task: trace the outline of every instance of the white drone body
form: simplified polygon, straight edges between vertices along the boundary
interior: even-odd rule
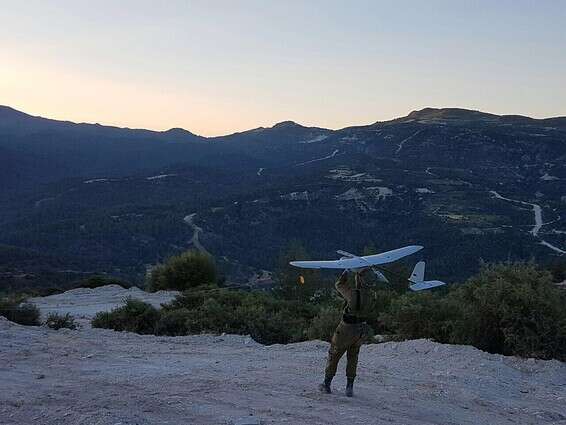
[[[365,256],[359,256],[340,250],[336,252],[343,256],[338,260],[308,261],[293,261],[289,263],[296,267],[310,269],[339,269],[352,271],[358,273],[370,267],[380,281],[388,282],[387,278],[375,266],[391,263],[422,250],[423,246],[413,245],[378,254]],[[424,281],[425,261],[417,263],[409,279],[410,284],[409,288],[414,291],[419,291],[445,285],[444,282],[438,280]]]

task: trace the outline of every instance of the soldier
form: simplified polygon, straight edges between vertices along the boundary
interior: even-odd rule
[[[372,307],[373,297],[369,296],[367,287],[363,282],[359,272],[354,273],[354,288],[348,281],[348,273],[346,269],[335,284],[336,289],[344,300],[344,306],[343,317],[332,338],[327,361],[324,381],[320,386],[321,392],[331,393],[331,381],[335,375],[340,358],[346,353],[347,357],[346,375],[347,377],[346,396],[353,397],[353,385],[356,374],[359,351],[368,333],[368,327],[365,317]]]

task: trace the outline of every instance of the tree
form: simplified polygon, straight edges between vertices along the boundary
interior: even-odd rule
[[[186,252],[169,258],[165,264],[158,265],[151,273],[149,280],[149,289],[153,291],[169,289],[180,291],[211,284],[216,285],[217,281],[217,273],[215,264],[211,256],[197,251],[188,251]]]
[[[108,285],[118,285],[124,288],[128,288],[133,285],[123,280],[118,278],[99,275],[95,275],[78,281],[74,283],[74,287],[81,288],[90,288],[92,289]]]

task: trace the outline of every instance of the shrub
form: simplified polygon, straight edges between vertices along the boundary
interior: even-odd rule
[[[481,272],[452,294],[455,300],[462,308],[462,317],[455,324],[452,340],[459,343],[470,344],[486,351],[508,355],[530,356],[547,359],[554,358],[566,361],[566,293],[554,286],[550,272],[538,270],[533,264],[518,264],[504,265],[500,264],[485,267]]]
[[[443,343],[469,344],[494,353],[566,360],[566,292],[553,286],[551,274],[528,264],[504,264],[484,267],[480,273],[464,283],[443,291],[399,294],[396,290],[380,289],[375,291],[377,303],[375,311],[368,319],[369,325],[380,333],[393,333],[403,338],[430,338]],[[300,301],[278,298],[266,293],[233,291],[212,286],[201,287],[184,292],[160,312],[141,301],[128,300],[125,305],[109,313],[99,313],[93,321],[93,326],[144,333],[154,333],[160,335],[181,335],[201,332],[248,334],[258,342],[266,344],[295,342],[313,338],[329,340],[341,316],[341,304],[314,304],[310,301]]]
[[[388,333],[392,330],[383,322],[383,314],[391,310],[392,305],[401,295],[400,289],[398,284],[397,287],[393,286],[384,288],[380,288],[380,286],[375,286],[372,291],[372,295],[374,296],[374,310],[367,316],[367,321],[373,331],[379,334]]]
[[[385,329],[394,332],[404,338],[410,339],[429,338],[441,342],[449,342],[454,328],[454,321],[461,317],[461,311],[460,307],[441,295],[429,292],[422,293],[406,293],[392,300],[388,310],[380,315],[380,319]]]
[[[554,286],[549,272],[539,270],[533,264],[507,264],[487,265],[476,275],[463,284],[453,288],[446,295],[433,293],[406,294],[392,301],[389,311],[380,316],[387,327],[406,338],[430,338],[440,342],[472,345],[487,352],[538,358],[566,360],[566,293]]]
[[[184,309],[188,312],[185,324],[188,333],[198,333],[202,332],[248,334],[257,341],[264,344],[285,343],[306,340],[306,332],[309,322],[316,316],[317,308],[309,304],[278,299],[268,294],[217,289],[217,290],[205,290],[187,291],[177,298],[169,305],[164,307],[164,311],[173,311],[179,309]]]
[[[160,312],[155,308],[149,304],[138,300],[130,298],[126,300],[124,305],[115,309],[110,312],[101,312],[97,313],[91,322],[93,327],[98,328],[105,328],[112,329],[116,331],[127,331],[142,334],[151,334],[155,332],[156,325],[160,318]]]
[[[85,279],[79,280],[72,285],[77,288],[89,288],[93,289],[104,286],[113,284],[118,285],[126,289],[132,286],[130,283],[120,279],[112,277],[95,275]]]
[[[77,329],[77,325],[73,317],[68,313],[61,315],[56,313],[52,313],[48,315],[46,320],[45,325],[50,328],[56,330],[63,328],[72,329],[72,330]]]
[[[313,319],[310,324],[307,330],[307,335],[308,339],[317,339],[325,341],[330,341],[335,330],[342,317],[342,309],[336,306],[330,306],[326,307],[323,307]]]
[[[208,284],[216,284],[217,278],[216,268],[212,258],[208,255],[197,251],[186,251],[188,252],[169,258],[165,264],[159,265],[152,271],[149,281],[148,288],[152,291],[172,289],[173,290],[185,290]]]
[[[283,344],[294,342],[303,341],[307,339],[307,329],[309,324],[317,314],[318,308],[308,303],[304,303],[296,301],[287,301],[279,300],[269,296],[256,299],[250,299],[251,303],[244,305],[245,308],[239,313],[249,320],[248,324],[249,334],[257,341],[264,344],[271,344],[278,343]]]
[[[189,328],[186,323],[191,319],[192,313],[188,310],[182,307],[181,309],[164,311],[162,313],[159,320],[156,325],[155,332],[156,335],[176,336],[180,336],[189,334]]]
[[[0,300],[0,315],[5,317],[11,321],[22,325],[39,326],[40,324],[40,311],[34,304],[26,303],[21,304],[16,300],[5,298],[7,299]]]

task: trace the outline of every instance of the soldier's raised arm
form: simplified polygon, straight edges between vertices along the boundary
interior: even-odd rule
[[[338,280],[336,281],[335,286],[336,289],[343,298],[349,303],[351,300],[352,294],[352,290],[350,286],[348,284],[348,272],[349,271],[345,270],[344,271],[340,276]]]

